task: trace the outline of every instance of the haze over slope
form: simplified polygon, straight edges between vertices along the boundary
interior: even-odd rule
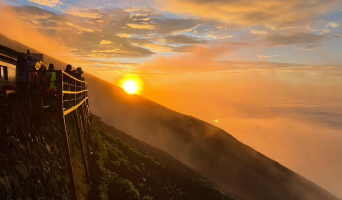
[[[121,89],[104,82],[97,81],[96,78],[88,76],[87,79],[90,84],[92,110],[101,116],[106,123],[114,125],[118,129],[128,133],[139,139],[168,152],[173,156],[203,174],[207,176],[246,199],[306,199],[310,200],[329,199],[338,199],[321,188],[270,159],[257,152],[251,148],[241,143],[224,131],[207,123],[192,117],[180,114],[136,95],[132,96],[126,95]]]
[[[170,153],[171,155],[222,185],[227,187],[240,196],[246,199],[306,199],[310,200],[321,199],[338,199],[323,189],[257,152],[233,138],[232,136],[220,129],[190,116],[182,115],[136,95],[130,96],[126,95],[120,88],[90,75],[85,75],[89,85],[91,110],[102,118],[105,122],[139,139]],[[64,68],[65,64],[46,57],[45,61],[55,63],[57,68]],[[16,48],[21,51],[25,49],[24,45],[19,48],[19,45],[10,48]]]

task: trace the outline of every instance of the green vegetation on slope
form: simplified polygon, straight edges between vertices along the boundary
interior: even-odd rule
[[[89,199],[164,199],[194,199],[198,200],[217,199],[239,199],[232,194],[224,193],[218,190],[216,186],[211,181],[200,175],[162,151],[137,140],[119,131],[102,123],[99,119],[95,117],[94,122],[95,126],[92,132],[95,153],[90,164],[90,168],[93,184],[89,195]]]

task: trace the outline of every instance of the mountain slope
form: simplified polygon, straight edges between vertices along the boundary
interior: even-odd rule
[[[103,195],[108,196],[108,199],[175,199],[179,200],[184,199],[194,199],[198,200],[217,199],[228,200],[241,199],[231,193],[226,193],[219,191],[213,183],[161,150],[146,144],[114,128],[103,123],[98,117],[94,116],[93,121],[94,130],[93,128],[94,148],[95,154],[90,166],[90,175],[93,180],[92,189],[88,199],[104,199]],[[107,184],[107,187],[102,187]]]
[[[249,147],[241,143],[224,131],[214,126],[192,117],[180,114],[137,95],[128,96],[118,87],[86,73],[86,79],[89,84],[90,103],[92,111],[101,117],[104,122],[145,142],[161,149],[169,153],[173,156],[197,171],[210,178],[245,199],[262,200],[287,199],[298,200],[302,199],[307,200],[336,200],[337,198],[327,192],[327,191],[276,162],[266,157]],[[59,69],[64,68],[65,64],[56,61],[50,58],[45,57],[46,62],[53,62]],[[16,48],[13,44],[10,48]]]
[[[338,199],[325,190],[276,162],[259,153],[251,148],[241,143],[224,131],[214,126],[190,116],[183,115],[168,109],[138,96],[127,96],[122,90],[104,82],[98,82],[92,77],[86,78],[92,87],[97,84],[97,89],[91,88],[91,95],[92,109],[103,118],[104,122],[113,125],[117,128],[147,143],[162,149],[189,166],[220,184],[245,199],[261,199],[259,200],[290,199],[296,200],[304,199],[311,200],[332,199]]]

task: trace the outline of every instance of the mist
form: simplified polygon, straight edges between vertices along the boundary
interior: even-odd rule
[[[280,63],[250,63],[234,62],[222,64],[216,62],[216,65],[210,66],[210,61],[203,64],[204,56],[197,60],[195,56],[197,51],[192,55],[170,60],[173,65],[172,71],[183,71],[182,75],[171,73],[167,75],[147,75],[146,80],[153,80],[153,83],[146,84],[149,88],[144,90],[142,95],[169,108],[211,123],[226,131],[242,142],[327,189],[342,199],[342,194],[340,189],[342,177],[342,150],[340,146],[342,142],[342,106],[341,102],[342,98],[341,88],[342,84],[338,66],[285,65]],[[156,61],[153,65],[167,65],[169,60],[164,58]],[[185,60],[192,60],[191,66],[185,66]],[[210,68],[216,68],[217,72],[206,72]],[[164,79],[174,80],[165,84]],[[158,87],[160,83],[164,83],[163,87]]]

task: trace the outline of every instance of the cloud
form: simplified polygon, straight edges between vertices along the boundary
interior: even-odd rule
[[[117,8],[90,8],[83,6],[68,5],[68,9],[55,13],[33,6],[16,7],[15,9],[22,17],[19,19],[29,28],[38,30],[48,34],[63,38],[63,42],[69,49],[73,49],[73,55],[79,57],[90,57],[99,56],[103,58],[107,57],[138,58],[146,58],[153,55],[157,52],[185,52],[190,50],[192,46],[201,44],[208,43],[207,39],[200,39],[206,36],[211,39],[225,39],[233,37],[224,35],[230,27],[218,22],[195,19],[191,19],[171,18],[164,16],[149,9],[139,8],[135,8],[132,10],[125,10]],[[116,49],[120,49],[120,51],[111,51]]]
[[[263,30],[258,30],[254,29],[250,31],[252,34],[257,35],[266,35],[269,33],[267,31]]]
[[[208,41],[201,38],[199,38],[183,35],[171,35],[163,38],[167,44],[199,44],[207,43]]]
[[[163,70],[166,74],[171,73],[195,73],[210,72],[236,70],[246,70],[242,68],[238,69],[230,65],[230,62],[219,61],[221,57],[225,57],[231,53],[238,51],[242,47],[252,45],[247,43],[231,42],[223,42],[218,44],[213,45],[199,46],[194,46],[188,45],[180,47],[173,49],[173,51],[178,52],[183,52],[182,54],[176,55],[165,56],[161,55],[153,59],[141,64],[141,68],[144,72],[148,71],[152,72],[155,70],[159,72]],[[185,48],[185,50],[182,49]]]
[[[253,72],[258,73],[266,73],[270,72],[279,73],[304,73],[309,72],[313,74],[330,77],[342,77],[342,70],[341,65],[314,65],[294,64],[270,62],[253,62],[233,61],[229,61],[230,55],[239,51],[246,47],[254,46],[253,44],[233,42],[223,42],[215,45],[210,44],[199,46],[184,46],[173,49],[169,46],[157,47],[162,48],[170,48],[175,52],[182,52],[179,54],[166,56],[160,55],[139,65],[137,71],[142,74],[147,73],[152,73],[175,74],[180,73],[189,74],[208,73],[208,74],[220,72],[225,73],[249,73]],[[257,55],[255,56],[261,59],[265,59],[278,57],[280,55]],[[185,51],[181,49],[185,47]]]
[[[0,23],[1,27],[10,27],[8,28],[0,30],[0,34],[1,34],[9,38],[20,42],[39,51],[41,51],[48,55],[52,56],[53,54],[55,58],[65,60],[71,60],[71,58],[67,56],[68,52],[68,48],[64,44],[60,37],[51,37],[36,29],[32,29],[27,27],[31,23],[20,21],[23,17],[20,12],[23,11],[15,7],[13,8],[0,4],[1,13],[0,18]],[[41,13],[39,18],[38,16],[32,19],[39,20],[46,20],[53,14],[49,12],[45,12]],[[32,12],[36,14],[38,8],[30,6],[32,8]],[[49,23],[54,23],[53,21]]]
[[[154,25],[148,24],[127,24],[128,27],[135,29],[145,29],[152,30],[156,29]]]
[[[243,26],[251,26],[260,25],[270,27],[274,29],[286,27],[294,27],[300,25],[307,25],[314,22],[315,18],[329,11],[341,9],[341,5],[340,0],[323,0],[309,1],[305,0],[289,1],[285,3],[281,0],[275,0],[271,1],[265,0],[242,0],[238,1],[216,0],[155,0],[164,8],[171,12],[181,14],[207,18],[213,18],[220,21],[224,21],[231,24],[237,24]]]
[[[65,13],[76,16],[80,17],[85,18],[97,19],[102,17],[102,16],[99,12],[98,14],[98,10],[94,9],[85,8],[79,7],[73,7],[69,9],[64,11],[64,13]]]
[[[70,22],[66,22],[66,26],[67,25],[77,30],[78,30],[78,33],[80,33],[79,31],[83,32],[94,32],[94,30],[89,28],[86,28],[76,24],[74,24]]]
[[[117,34],[116,35],[123,38],[129,38],[133,35],[129,34],[123,33],[119,33]]]
[[[171,46],[158,44],[152,43],[145,43],[147,44],[142,44],[143,47],[149,49],[154,52],[159,53],[168,53],[173,51],[173,47]]]
[[[219,34],[215,35],[209,34],[210,35],[205,35],[206,38],[209,38],[217,40],[222,40],[229,39],[233,37],[232,35],[223,34]]]
[[[330,22],[327,26],[329,27],[336,28],[340,26],[341,24],[334,22]]]
[[[272,33],[265,36],[261,41],[267,45],[272,46],[283,46],[294,45],[298,47],[312,48],[318,46],[323,40],[327,39],[327,36],[323,35],[318,35],[310,33],[300,32],[297,32],[293,33]]]
[[[106,45],[114,43],[108,40],[103,40],[99,43],[102,45]]]
[[[62,2],[58,0],[28,0],[28,1],[41,5],[50,7],[54,8],[60,6],[60,5],[64,5],[63,2]]]
[[[259,55],[256,57],[261,58],[270,58],[280,56],[278,55]]]

